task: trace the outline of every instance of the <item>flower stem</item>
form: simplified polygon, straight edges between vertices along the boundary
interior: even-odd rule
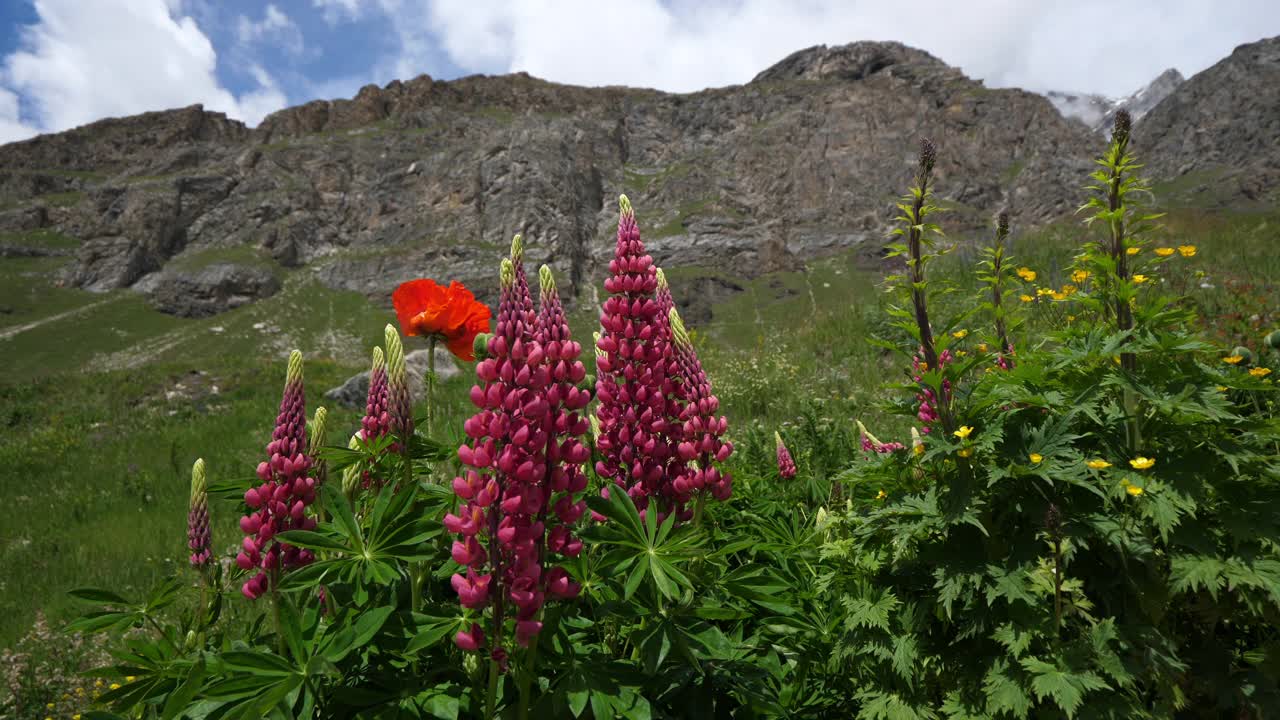
[[[495,717],[496,701],[500,671],[498,660],[490,658],[488,685],[486,699],[485,716],[486,720],[491,720]]]
[[[538,649],[538,642],[535,636],[526,655],[526,660],[524,670],[521,676],[519,685],[520,703],[518,714],[519,720],[528,720],[532,702],[530,691],[535,672]]]
[[[432,430],[432,421],[434,412],[435,386],[436,381],[435,356],[437,339],[434,335],[429,338],[428,345],[429,354],[428,357],[428,371],[425,383],[426,407],[426,430],[429,437]]]

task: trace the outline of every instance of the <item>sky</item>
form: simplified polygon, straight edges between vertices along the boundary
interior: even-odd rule
[[[308,0],[0,0],[0,144],[101,119],[198,103],[254,126],[273,111],[312,100],[351,97],[361,86],[428,74],[437,79],[521,71],[552,81],[589,86],[626,85],[681,92],[741,83],[796,50],[819,44],[835,45],[860,40],[897,40],[925,50],[993,87],[1092,92],[1115,96],[1131,93],[1171,66],[1188,77],[1220,60],[1240,44],[1280,34],[1280,0],[916,0],[911,4],[881,0]]]

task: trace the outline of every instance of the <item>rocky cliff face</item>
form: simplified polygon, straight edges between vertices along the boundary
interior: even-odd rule
[[[1280,181],[1280,36],[1237,47],[1228,57],[1188,80],[1160,103],[1137,125],[1141,152],[1150,159],[1149,168],[1153,175],[1166,180],[1169,191],[1217,205],[1236,205],[1242,200],[1272,206],[1280,199],[1276,186]]]
[[[1019,90],[991,90],[924,52],[893,43],[862,43],[798,51],[743,85],[678,95],[640,89],[567,87],[520,74],[440,82],[427,77],[364,88],[352,100],[318,101],[277,112],[253,130],[197,107],[116,119],[0,147],[0,209],[0,233],[53,227],[82,241],[65,280],[93,290],[135,286],[169,308],[180,295],[198,296],[200,315],[221,297],[250,298],[275,286],[257,271],[247,289],[226,280],[231,271],[181,272],[246,248],[256,248],[269,275],[300,270],[333,287],[358,291],[385,302],[398,282],[420,276],[462,279],[484,294],[494,288],[495,262],[516,231],[528,237],[528,262],[552,264],[570,294],[581,292],[602,275],[612,251],[617,194],[632,196],[648,243],[659,263],[748,276],[794,266],[806,257],[857,246],[877,254],[894,213],[892,204],[913,173],[917,135],[931,135],[941,147],[937,186],[951,232],[984,227],[998,207],[1009,206],[1020,224],[1038,223],[1070,213],[1099,142],[1085,127],[1064,119],[1044,97]]]

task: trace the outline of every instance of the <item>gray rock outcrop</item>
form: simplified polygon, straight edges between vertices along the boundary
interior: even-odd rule
[[[162,312],[183,317],[207,317],[275,294],[282,287],[279,278],[267,268],[247,266],[230,263],[216,263],[197,270],[166,269],[150,276],[136,286],[147,294],[152,305]]]
[[[326,392],[324,397],[335,404],[350,408],[362,408],[366,405],[371,372],[366,370],[349,378],[341,385]],[[424,378],[428,370],[429,350],[421,349],[405,354],[406,374],[409,381],[410,391],[415,403],[425,399],[425,385]],[[436,348],[436,373],[439,382],[459,374],[460,370],[452,355],[445,348]]]

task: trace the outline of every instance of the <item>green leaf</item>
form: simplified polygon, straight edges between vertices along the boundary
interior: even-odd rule
[[[131,605],[130,601],[115,593],[104,589],[92,588],[79,588],[68,591],[68,595],[77,599],[102,604]]]
[[[351,553],[351,548],[327,535],[316,531],[298,530],[291,530],[278,533],[275,537],[285,543],[302,548],[343,553]]]
[[[162,720],[170,720],[186,710],[203,684],[206,668],[204,656],[200,655],[187,673],[182,684],[168,698],[165,703],[161,714]]]
[[[450,617],[428,617],[427,621],[417,624],[418,631],[405,648],[405,654],[415,654],[425,648],[433,646],[438,643],[448,635],[450,631],[459,626],[458,619]]]
[[[223,664],[232,669],[268,676],[281,676],[295,673],[295,668],[285,659],[273,654],[250,651],[229,651],[223,653],[220,657]]]

